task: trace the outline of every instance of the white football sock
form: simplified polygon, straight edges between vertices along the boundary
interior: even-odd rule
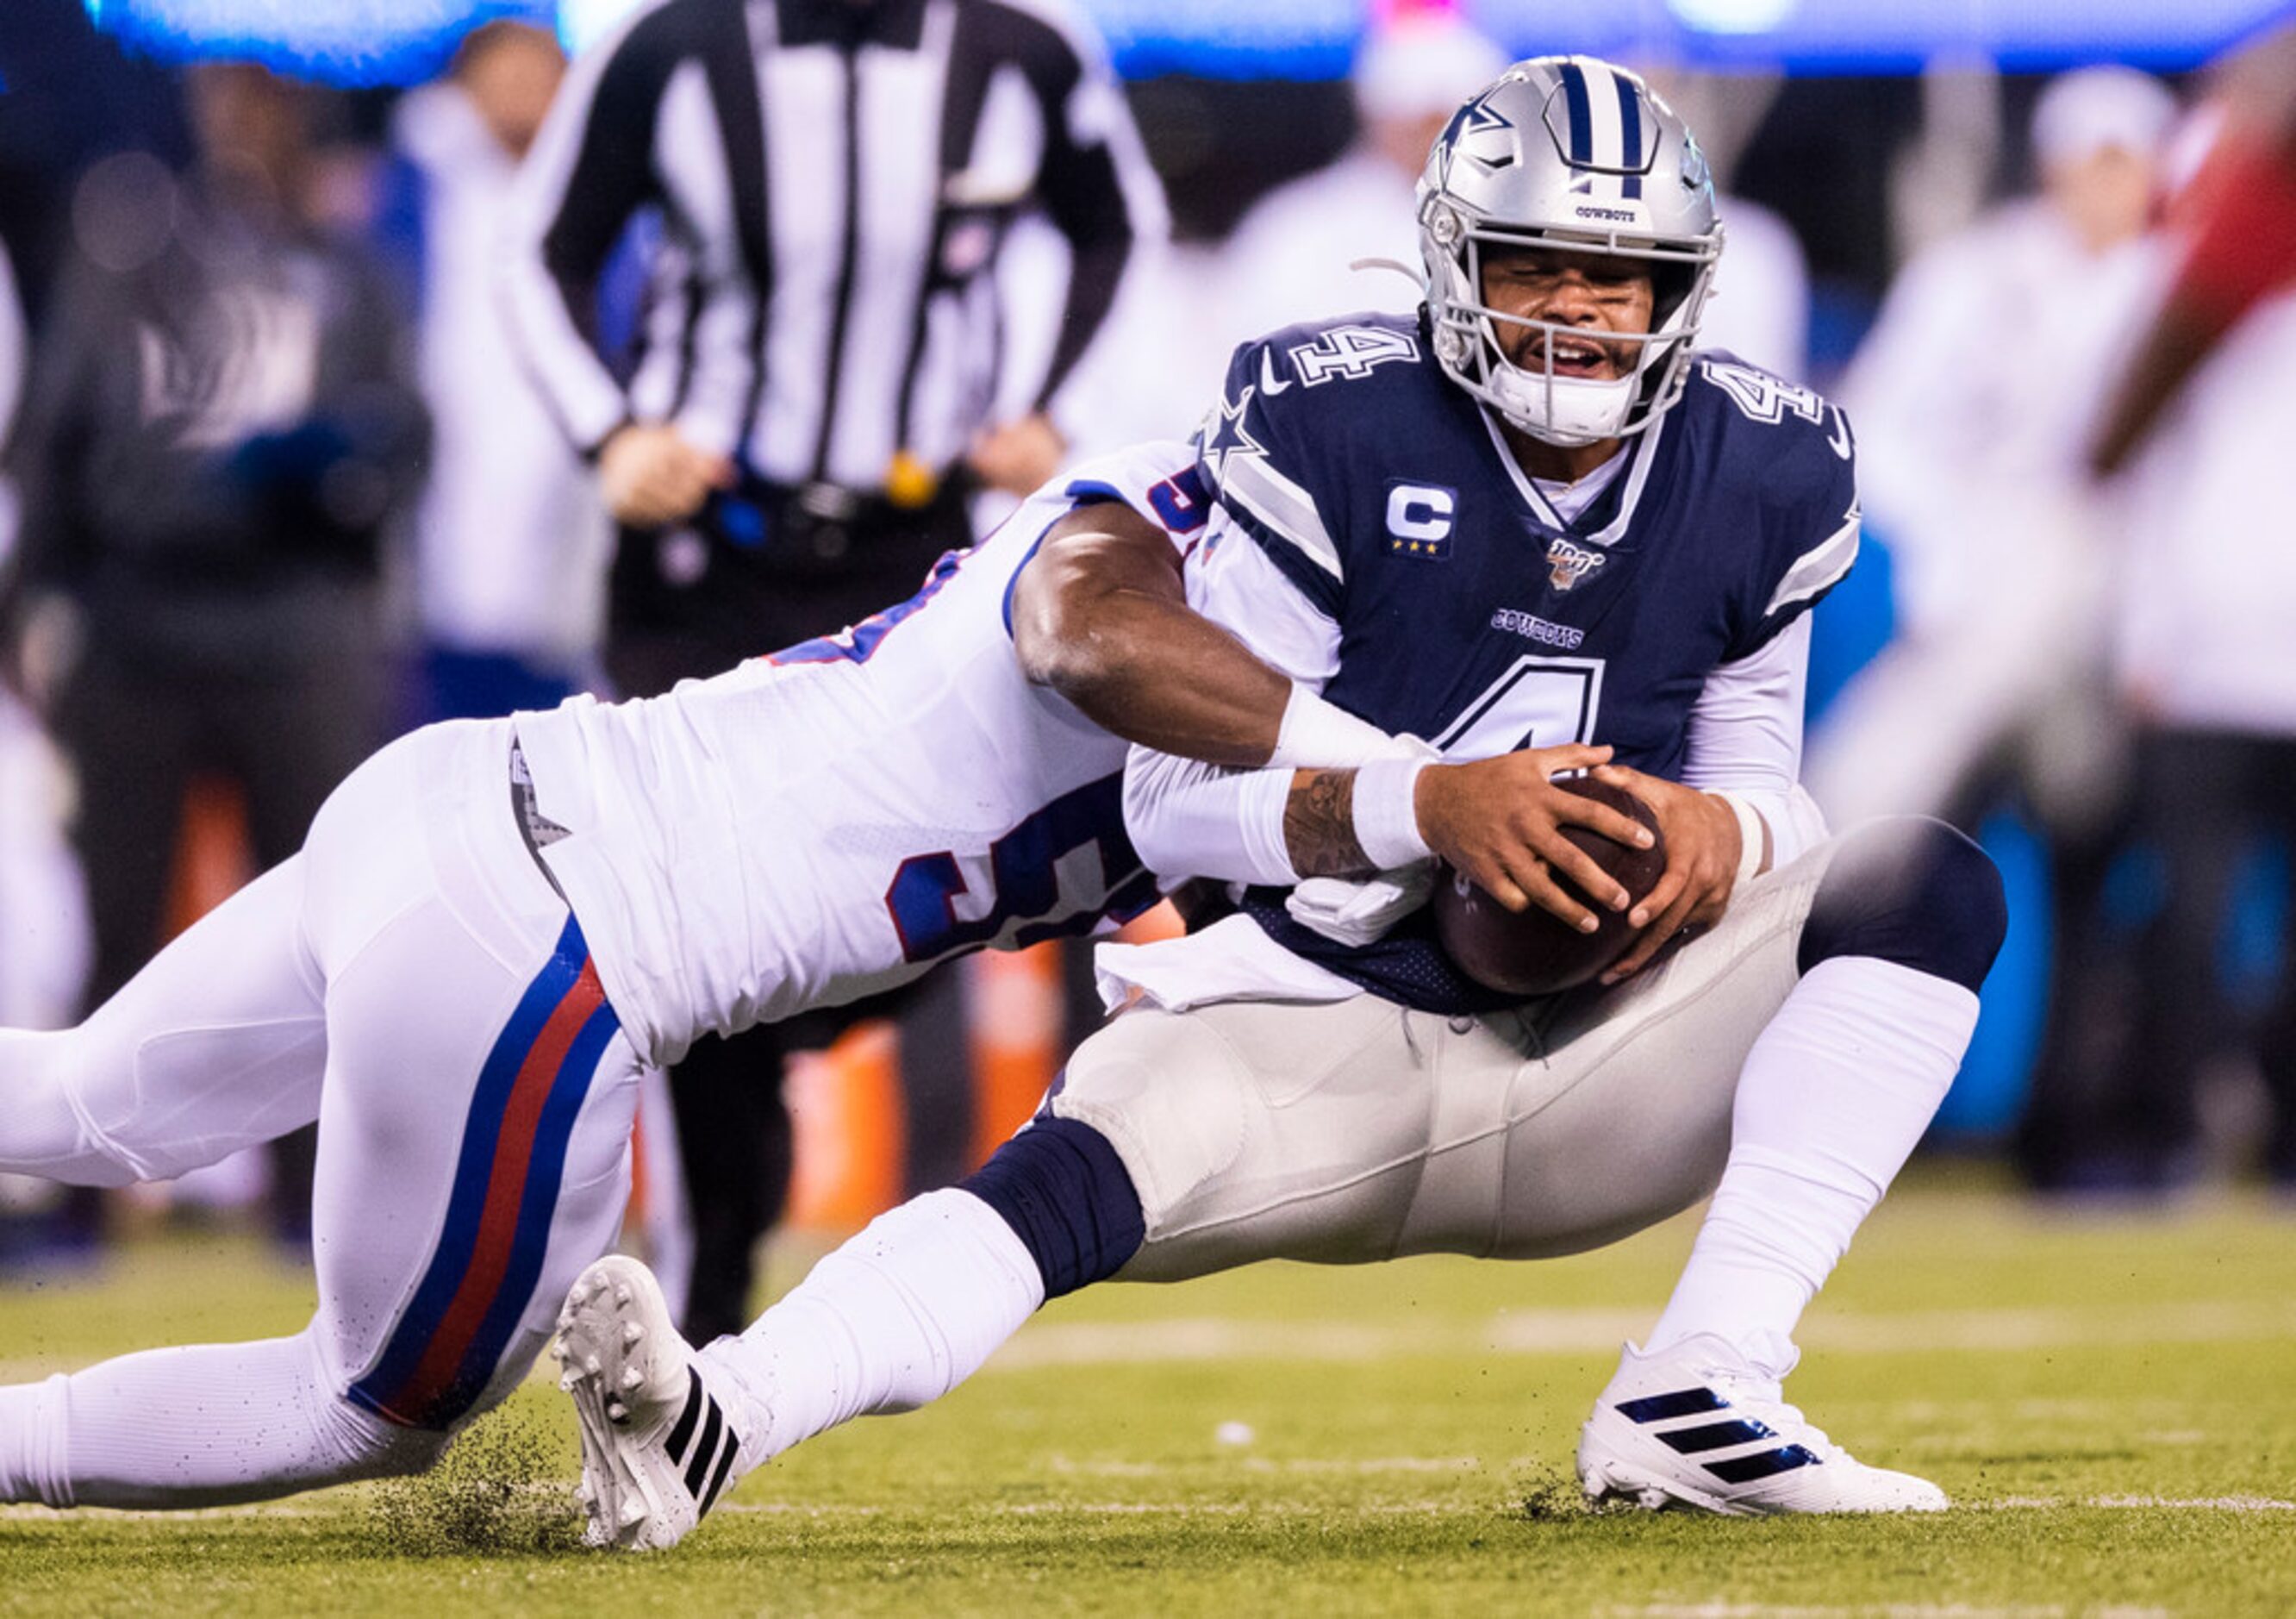
[[[745,1467],[859,1415],[909,1410],[943,1395],[978,1368],[1044,1302],[1043,1282],[1035,1259],[1001,1216],[970,1192],[951,1188],[924,1195],[884,1214],[817,1264],[807,1278],[738,1337],[720,1339],[706,1352],[709,1363],[729,1370],[750,1398],[746,1439],[765,1433],[758,1454],[742,1456]]]
[[[279,1340],[161,1349],[119,1357],[78,1373],[0,1389],[0,1501],[39,1501],[56,1508],[186,1508],[253,1500],[427,1466],[445,1442],[439,1433],[398,1428],[342,1401],[326,1383],[308,1333]]]
[[[1798,983],[1746,1059],[1734,1102],[1731,1153],[1687,1265],[1647,1346],[1654,1353],[1699,1333],[1714,1333],[1736,1345],[1762,1371],[1783,1377],[1796,1359],[1791,1337],[1801,1313],[1919,1141],[1956,1072],[1979,1015],[1978,997],[1960,984],[1871,957],[1821,961]]]

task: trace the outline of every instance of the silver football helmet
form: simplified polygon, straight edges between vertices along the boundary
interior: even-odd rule
[[[1459,110],[1433,146],[1417,188],[1417,224],[1436,357],[1451,379],[1521,431],[1550,443],[1576,446],[1643,431],[1677,399],[1723,240],[1706,160],[1683,120],[1635,74],[1589,56],[1521,61]],[[1529,246],[1651,260],[1654,297],[1651,337],[1634,341],[1635,361],[1623,376],[1607,381],[1555,374],[1557,338],[1587,335],[1584,327],[1501,316],[1486,304],[1482,264],[1491,250]],[[1538,333],[1537,368],[1515,366],[1496,322]]]

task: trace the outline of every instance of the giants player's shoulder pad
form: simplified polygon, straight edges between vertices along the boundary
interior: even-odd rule
[[[1860,520],[1855,473],[1855,443],[1846,412],[1814,390],[1791,382],[1723,350],[1702,352],[1693,365],[1680,411],[1716,476],[1735,486],[1759,517],[1750,557],[1751,585],[1726,661],[1750,655],[1824,596],[1847,575],[1858,555]]]
[[[1231,359],[1220,399],[1199,431],[1196,444],[1203,484],[1219,506],[1317,607],[1336,619],[1344,598],[1352,522],[1368,483],[1433,407],[1448,421],[1456,414],[1421,329],[1414,317],[1368,313],[1288,327],[1238,347]]]

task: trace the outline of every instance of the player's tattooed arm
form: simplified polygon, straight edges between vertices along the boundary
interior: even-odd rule
[[[1287,850],[1295,870],[1302,876],[1365,876],[1374,869],[1355,834],[1353,814],[1354,770],[1301,770],[1295,772],[1285,807],[1283,825]]]
[[[1027,678],[1061,693],[1090,719],[1120,737],[1167,753],[1226,766],[1256,767],[1267,763],[1275,745],[1292,689],[1290,681],[1260,661],[1239,639],[1187,607],[1178,552],[1163,530],[1126,505],[1107,502],[1078,509],[1054,524],[1015,584],[1012,618],[1015,649]]]

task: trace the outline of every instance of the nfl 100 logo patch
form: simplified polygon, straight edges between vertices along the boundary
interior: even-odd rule
[[[1601,551],[1579,545],[1567,538],[1557,537],[1551,541],[1546,555],[1551,587],[1557,592],[1567,592],[1603,565],[1607,559]]]

